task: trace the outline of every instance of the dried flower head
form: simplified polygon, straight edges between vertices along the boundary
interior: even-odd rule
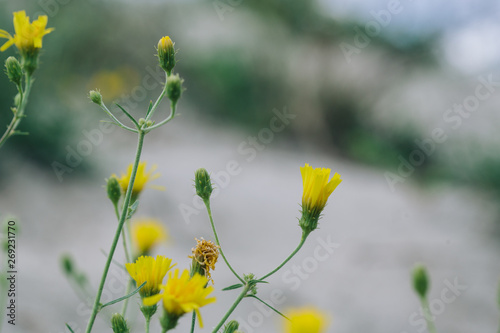
[[[192,248],[192,255],[188,257],[193,259],[193,268],[193,269],[199,273],[206,276],[213,283],[211,276],[210,271],[215,269],[215,265],[218,259],[219,255],[219,246],[210,241],[204,240],[202,237],[201,240],[195,239],[197,242],[196,248]],[[199,265],[199,270],[194,267],[194,266]]]

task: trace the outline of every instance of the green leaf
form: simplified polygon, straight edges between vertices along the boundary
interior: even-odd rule
[[[71,333],[74,333],[74,330],[68,325],[70,324],[65,323],[67,324],[65,324],[68,329]]]
[[[147,281],[145,282],[135,290],[129,294],[127,295],[114,300],[100,306],[100,309],[102,309],[110,305],[114,304],[131,297],[132,296],[139,292],[142,287],[147,283]]]
[[[146,115],[146,118],[150,113],[151,112],[153,105],[153,103],[150,99],[150,101]]]
[[[139,202],[137,199],[131,206],[129,206],[128,210],[127,219],[131,219],[132,215],[133,216],[137,209]]]
[[[242,287],[244,285],[242,284],[236,284],[232,285],[228,287],[222,289],[222,291],[225,291],[237,289]]]
[[[282,313],[264,301],[258,297],[250,294],[245,297],[250,297],[254,298],[258,300],[271,309],[286,319],[291,320]]]
[[[121,106],[117,103],[114,104],[119,107],[129,119],[133,122],[137,129],[141,128],[140,127],[136,120]]]

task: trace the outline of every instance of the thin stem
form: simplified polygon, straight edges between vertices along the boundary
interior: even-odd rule
[[[150,326],[151,316],[146,316],[146,322],[145,326],[146,330],[146,333],[149,333],[150,331]]]
[[[18,89],[20,96],[19,105],[17,105],[17,109],[12,120],[7,129],[0,139],[0,147],[5,143],[7,139],[14,135],[16,129],[20,123],[23,117],[27,103],[27,101],[31,88],[32,82],[31,75],[25,74],[25,88],[23,93],[22,85],[18,85]]]
[[[219,241],[218,236],[213,219],[209,199],[204,200],[204,201],[209,217],[209,218],[214,235],[216,243],[219,247],[220,252],[222,257],[226,264],[234,275],[237,277],[240,282],[244,284],[246,283],[235,271],[229,263],[225,256]]]
[[[162,126],[170,121],[175,117],[176,107],[176,103],[171,102],[171,114],[164,120],[159,123],[147,128],[148,132],[149,131]]]
[[[125,125],[118,120],[111,112],[106,106],[103,102],[99,106],[103,109],[114,122],[119,126],[124,129],[135,133],[139,133],[139,131],[138,129],[134,129]]]
[[[150,120],[157,108],[160,103],[166,94],[167,90],[167,83],[165,78],[165,82],[164,87],[160,95],[157,99],[156,101],[147,115],[145,120],[147,121]],[[166,77],[168,77],[168,74],[166,74]]]
[[[435,333],[437,332],[434,323],[427,298],[425,297],[421,297],[421,302],[424,314],[424,316],[427,322],[427,326],[429,333]]]
[[[127,263],[131,263],[131,259],[129,250],[127,242],[126,233],[126,228],[122,228],[122,238],[125,255]],[[118,210],[118,206],[116,205],[114,205],[115,211],[118,221],[120,221],[120,214]]]
[[[196,318],[196,314],[194,310],[192,313],[191,327],[190,332],[190,333],[194,333],[195,327]]]
[[[302,234],[301,240],[299,244],[295,250],[276,268],[272,271],[267,274],[258,280],[263,280],[277,272],[280,269],[290,260],[291,260],[294,255],[299,251],[305,242],[307,238],[308,234],[307,235],[304,231]]]
[[[218,331],[236,308],[242,300],[247,294],[251,287],[252,286],[248,284],[247,283],[238,297],[230,308],[212,332],[213,333],[217,333]]]
[[[134,184],[144,141],[145,132],[139,130],[138,137],[138,141],[135,159],[126,194],[120,219],[109,253],[103,272],[95,300],[90,318],[85,332],[90,333],[96,317],[100,309],[100,300],[111,262],[119,239],[121,234],[121,231],[126,220],[128,210],[132,193],[133,184]]]

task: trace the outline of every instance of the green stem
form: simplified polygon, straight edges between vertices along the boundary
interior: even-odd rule
[[[150,331],[150,326],[151,316],[146,316],[146,322],[145,326],[146,330],[146,333],[149,333]]]
[[[165,82],[164,87],[160,95],[157,99],[150,111],[147,115],[145,120],[147,121],[150,120],[154,113],[156,109],[166,94],[167,90],[167,81],[165,78]],[[166,74],[166,77],[168,77],[168,74]]]
[[[138,130],[139,129],[134,129],[125,125],[118,120],[111,112],[106,106],[103,102],[100,106],[108,115],[118,126],[124,129],[135,133],[139,133]]]
[[[258,280],[263,280],[277,272],[280,269],[299,251],[307,239],[308,233],[303,232],[302,235],[301,240],[299,244],[295,250],[286,258],[284,262],[281,263],[278,267],[261,278]]]
[[[196,314],[194,310],[192,313],[191,327],[190,332],[190,333],[194,333],[195,327],[196,318]]]
[[[209,199],[204,200],[204,201],[209,217],[209,218],[214,235],[216,243],[219,247],[220,252],[222,257],[226,264],[234,275],[237,277],[240,282],[244,284],[246,283],[235,271],[229,263],[225,256],[219,241],[218,236],[213,219]]]
[[[426,297],[421,297],[421,302],[424,314],[424,316],[427,322],[427,326],[429,333],[435,333],[437,332],[432,318],[432,314],[431,314],[429,305],[428,301]]]
[[[159,123],[148,128],[147,130],[150,131],[154,129],[162,126],[170,121],[175,117],[176,107],[176,103],[171,102],[171,114],[164,120]]]
[[[125,255],[127,263],[131,263],[130,251],[129,250],[127,242],[126,232],[126,228],[122,228],[122,238]],[[120,221],[120,216],[117,205],[114,205],[116,217],[117,217],[118,221]]]
[[[13,118],[6,131],[0,139],[0,147],[5,143],[7,139],[11,137],[15,132],[16,129],[20,123],[24,115],[25,109],[27,104],[27,100],[31,89],[32,82],[31,75],[25,74],[25,88],[23,93],[22,85],[18,85],[18,90],[20,95],[20,99],[19,104]]]
[[[225,322],[236,308],[242,300],[247,294],[250,289],[251,289],[251,285],[247,283],[238,297],[230,308],[212,332],[213,333],[217,333],[219,329],[223,326]]]
[[[90,333],[92,329],[96,316],[100,309],[100,300],[111,262],[118,242],[121,234],[121,231],[126,220],[128,210],[132,193],[133,184],[134,184],[144,141],[145,132],[139,130],[138,137],[138,141],[135,159],[127,190],[119,223],[111,246],[101,279],[89,321],[85,332]]]

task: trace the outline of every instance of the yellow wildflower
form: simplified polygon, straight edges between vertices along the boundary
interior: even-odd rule
[[[287,333],[325,333],[328,325],[328,316],[316,309],[311,307],[303,307],[305,308],[294,309],[289,311],[288,316],[290,320],[286,320],[284,332]]]
[[[131,229],[132,239],[133,243],[139,254],[146,254],[150,251],[152,247],[161,242],[167,240],[168,236],[167,232],[165,228],[159,220],[153,219],[142,219],[134,221],[132,225],[132,231]]]
[[[219,247],[211,241],[204,240],[202,237],[201,240],[195,238],[197,244],[195,248],[192,248],[192,255],[188,257],[193,259],[193,263],[192,270],[206,276],[213,283],[211,276],[210,271],[215,269],[215,265],[218,259],[219,253]]]
[[[161,176],[157,173],[153,174],[157,166],[155,165],[148,171],[146,171],[147,162],[140,162],[137,171],[135,180],[132,191],[132,200],[133,202],[146,186],[147,183]],[[121,177],[117,177],[114,173],[112,176],[117,178],[123,191],[126,192],[129,184],[133,167],[131,163],[127,169],[127,173],[122,173]],[[163,189],[160,187],[155,187],[158,189]]]
[[[174,44],[169,36],[163,36],[158,43],[158,57],[160,65],[167,73],[169,76],[175,65],[175,53]]]
[[[141,285],[145,282],[147,282],[145,286],[139,291],[141,297],[147,297],[158,294],[160,291],[160,287],[166,274],[175,264],[171,266],[172,260],[163,256],[159,255],[155,258],[148,256],[142,256],[137,259],[135,263],[128,263],[125,265],[127,270],[131,276],[136,282],[137,286]]]
[[[0,47],[0,51],[4,51],[12,45],[15,44],[21,53],[22,54],[31,51],[31,52],[42,47],[42,39],[44,35],[48,34],[54,30],[53,28],[46,29],[48,19],[46,15],[40,15],[37,20],[30,23],[29,17],[27,16],[25,10],[12,13],[14,17],[13,21],[15,32],[15,36],[11,36],[7,31],[0,29],[0,38],[6,38],[9,40]]]
[[[302,176],[303,182],[302,211],[302,217],[300,221],[300,225],[305,232],[309,233],[315,229],[321,213],[325,206],[330,195],[341,182],[340,175],[336,172],[330,181],[329,181],[331,169],[321,168],[313,169],[309,164],[305,164],[305,166],[300,168]]]
[[[169,329],[175,327],[177,321],[183,314],[195,311],[199,320],[201,328],[203,324],[199,309],[204,306],[216,301],[215,297],[207,297],[213,290],[212,286],[205,287],[209,280],[204,276],[197,274],[190,278],[189,270],[185,269],[179,277],[179,269],[176,269],[174,273],[170,272],[166,285],[160,286],[164,293],[145,298],[143,302],[145,306],[152,306],[162,300],[165,312],[165,316],[162,322],[163,327],[169,327]]]

